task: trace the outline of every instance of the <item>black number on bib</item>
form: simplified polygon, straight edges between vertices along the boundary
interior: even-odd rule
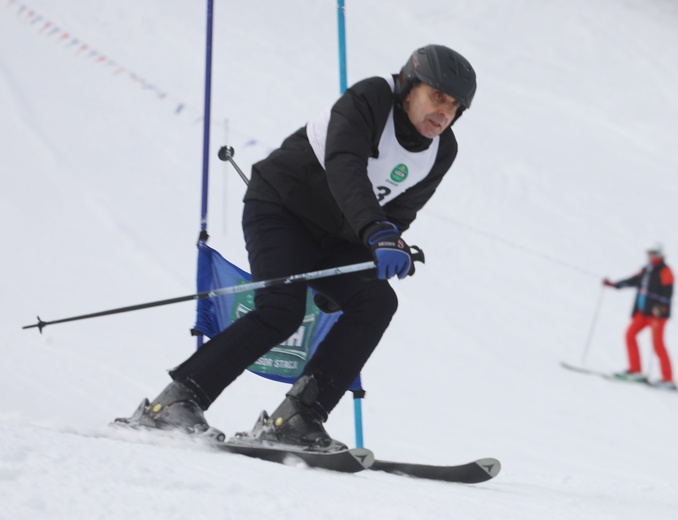
[[[380,202],[386,198],[391,192],[391,189],[385,186],[379,186],[375,188],[380,192],[376,194],[378,202],[379,201]]]

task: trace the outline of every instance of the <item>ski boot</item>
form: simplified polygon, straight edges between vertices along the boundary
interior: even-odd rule
[[[313,376],[305,375],[298,379],[287,394],[286,398],[270,417],[264,410],[260,415],[251,434],[240,434],[241,437],[251,437],[261,442],[293,446],[305,451],[335,452],[347,449],[346,445],[331,438],[324,428],[323,423],[328,417],[322,413],[316,402],[318,394],[318,383]]]
[[[678,389],[678,388],[674,382],[672,381],[659,380],[659,381],[652,382],[651,385],[652,386],[659,389],[673,391],[677,391]]]
[[[226,438],[223,432],[209,426],[194,393],[181,383],[173,380],[152,403],[145,398],[130,418],[116,418],[113,424],[138,429],[153,429],[179,431],[194,436],[222,441]]]

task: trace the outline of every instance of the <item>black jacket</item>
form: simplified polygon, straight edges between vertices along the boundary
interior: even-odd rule
[[[639,288],[638,294],[635,300],[632,315],[637,312],[641,312],[646,316],[652,316],[654,307],[659,309],[660,313],[660,317],[669,318],[671,309],[671,302],[673,290],[673,275],[671,270],[662,260],[657,266],[646,266],[640,272],[633,276],[615,283],[616,288],[635,287]],[[643,287],[643,280],[646,275],[648,276],[645,289]],[[644,294],[645,298],[641,298]]]
[[[396,224],[402,233],[409,227],[418,212],[430,198],[455,159],[457,152],[457,142],[450,127],[440,135],[439,148],[434,165],[426,178],[383,206],[379,205],[367,174],[368,157],[379,157],[378,145],[392,107],[394,107],[394,121],[398,142],[409,151],[426,150],[432,141],[420,135],[410,122],[385,78],[375,77],[359,82],[345,92],[334,105],[331,112],[326,143],[325,169],[320,165],[308,140],[305,126],[296,131],[265,159],[253,165],[251,180],[244,200],[262,200],[281,204],[298,217],[320,242],[331,242],[338,240],[359,242],[366,227],[377,221],[388,220]]]

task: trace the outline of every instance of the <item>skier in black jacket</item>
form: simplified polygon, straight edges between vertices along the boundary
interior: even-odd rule
[[[602,285],[619,289],[631,287],[638,288],[632,312],[632,319],[627,329],[626,336],[626,343],[630,369],[615,375],[620,378],[644,382],[648,382],[646,376],[642,374],[640,353],[636,336],[647,327],[651,327],[653,347],[660,362],[662,379],[654,383],[655,386],[671,390],[676,390],[670,358],[664,342],[664,329],[671,313],[671,302],[673,294],[674,275],[670,267],[666,264],[662,247],[659,243],[647,250],[648,256],[648,263],[636,274],[628,278],[615,282],[605,278]]]
[[[244,199],[243,228],[253,280],[262,280],[372,260],[377,264],[376,274],[352,273],[308,282],[327,305],[343,312],[281,404],[269,418],[264,412],[254,433],[257,437],[324,450],[343,449],[344,445],[329,437],[322,424],[358,375],[381,338],[397,308],[397,298],[387,279],[394,277],[403,278],[414,273],[412,252],[401,236],[436,189],[457,155],[457,143],[451,126],[470,106],[476,90],[475,71],[464,57],[447,47],[432,44],[414,52],[398,75],[368,78],[354,85],[328,110],[288,137],[269,157],[253,165],[251,180]],[[209,430],[203,413],[232,381],[257,359],[296,332],[305,314],[306,285],[299,283],[258,290],[254,299],[257,307],[199,348],[191,357],[170,372],[173,382],[151,403],[144,399],[132,421],[150,427],[197,433]]]

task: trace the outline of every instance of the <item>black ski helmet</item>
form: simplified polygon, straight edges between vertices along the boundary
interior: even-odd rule
[[[416,80],[423,82],[453,97],[460,103],[462,110],[470,108],[476,89],[476,74],[468,60],[454,50],[441,45],[428,45],[415,51],[401,70],[398,80],[398,86],[397,93],[401,101],[406,97]]]

